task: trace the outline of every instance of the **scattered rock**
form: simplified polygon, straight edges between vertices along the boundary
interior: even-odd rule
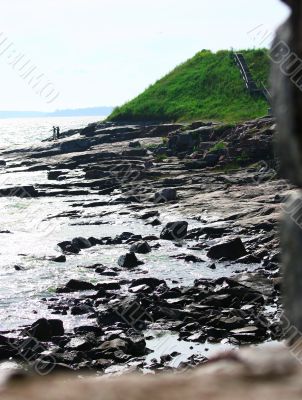
[[[160,237],[161,239],[170,240],[174,241],[183,239],[185,238],[187,234],[188,224],[186,221],[175,221],[177,222],[172,222],[168,223],[162,231]]]
[[[130,248],[130,252],[135,253],[143,254],[147,254],[147,253],[151,252],[151,248],[147,242],[145,241],[139,241],[141,242],[134,243]]]
[[[141,147],[141,143],[138,141],[131,141],[133,142],[129,142],[129,147],[132,148],[139,148]]]
[[[66,256],[64,255],[60,255],[60,256],[52,258],[49,260],[57,263],[65,263],[66,261]]]
[[[71,243],[75,248],[84,249],[86,249],[92,247],[92,245],[89,240],[82,237],[76,237],[78,238],[74,238]]]
[[[26,335],[30,335],[36,339],[42,341],[46,341],[50,340],[53,336],[60,336],[64,335],[64,330],[63,323],[61,320],[55,319],[49,319],[41,318],[31,325],[31,326],[27,331],[23,332]]]
[[[176,189],[166,188],[154,194],[154,202],[157,203],[162,203],[171,201],[175,201],[177,198],[177,193]]]
[[[235,260],[246,255],[247,253],[245,248],[240,238],[235,239],[223,242],[213,246],[208,250],[207,255],[209,258],[218,259],[224,258],[230,260]]]
[[[0,189],[0,196],[7,197],[11,197],[30,198],[35,198],[39,196],[39,194],[36,189],[32,186],[20,186],[16,187],[4,188]]]
[[[124,268],[133,268],[143,264],[143,262],[138,260],[135,254],[136,253],[131,252],[129,253],[128,253],[119,257],[118,262],[119,265]]]
[[[95,287],[92,283],[84,281],[73,279],[72,279],[66,284],[65,288],[69,291],[76,291],[91,290],[95,289]]]
[[[73,245],[71,241],[65,241],[58,243],[58,245],[64,253],[78,254],[80,252],[80,248],[74,245]]]

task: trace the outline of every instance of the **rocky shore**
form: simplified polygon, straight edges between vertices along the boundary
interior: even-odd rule
[[[92,124],[82,130],[65,132],[59,141],[48,140],[35,147],[3,151],[1,158],[2,178],[18,172],[29,178],[33,172],[41,171],[47,175],[48,181],[22,185],[3,185],[0,189],[1,197],[34,198],[38,203],[46,199],[61,199],[69,209],[47,217],[49,221],[68,220],[71,227],[83,228],[84,234],[57,240],[56,254],[48,256],[46,261],[58,269],[70,260],[88,272],[91,279],[78,279],[71,268],[68,272],[69,279],[57,285],[52,295],[41,297],[40,301],[54,317],[33,319],[32,324],[16,330],[0,332],[0,360],[13,360],[26,368],[30,367],[41,373],[60,370],[92,371],[110,373],[118,371],[156,371],[188,368],[207,362],[207,349],[214,344],[231,347],[283,339],[281,314],[278,224],[284,199],[294,188],[281,177],[274,156],[274,120],[268,117],[235,126],[215,123],[124,125],[105,123]],[[85,316],[87,322],[67,330],[61,316]],[[171,335],[190,347],[190,356],[184,358],[179,349],[171,351]],[[163,333],[168,337],[162,352],[156,356],[156,336]],[[153,259],[175,261],[175,268],[152,267]],[[107,235],[90,235],[89,228],[106,227]],[[113,227],[118,219],[123,220],[124,231],[115,235]],[[96,263],[87,263],[87,257],[92,254]],[[16,274],[22,274],[22,266],[15,265]],[[111,251],[113,262],[104,262]],[[198,344],[205,344],[202,352]]]

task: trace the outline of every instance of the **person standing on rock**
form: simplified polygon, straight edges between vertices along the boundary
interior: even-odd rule
[[[53,126],[52,130],[53,128],[53,140],[56,140],[57,136],[57,130],[55,126]]]
[[[56,130],[56,134],[58,140],[60,136],[60,127],[57,127]]]

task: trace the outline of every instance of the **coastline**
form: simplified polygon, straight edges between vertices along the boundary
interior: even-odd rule
[[[63,280],[58,283],[53,293],[39,300],[52,316],[42,320],[32,315],[32,324],[20,326],[21,332],[0,332],[0,359],[5,360],[9,358],[32,366],[38,362],[46,370],[92,370],[98,373],[110,373],[122,370],[154,371],[193,367],[207,361],[207,353],[212,345],[235,347],[245,344],[255,344],[282,339],[279,316],[281,312],[278,225],[283,198],[293,187],[277,175],[273,151],[274,119],[268,117],[234,126],[199,122],[187,124],[121,125],[99,122],[82,129],[65,132],[59,141],[47,140],[37,146],[3,151],[1,158],[5,163],[1,170],[6,174],[20,173],[22,177],[34,172],[47,173],[48,181],[14,186],[10,183],[0,188],[0,195],[6,198],[33,199],[39,207],[39,202],[59,200],[67,205],[65,210],[48,216],[48,221],[69,220],[70,234],[58,241],[55,250],[45,249],[44,261],[60,272],[61,265],[67,265]],[[194,350],[184,359],[171,341],[171,332],[182,343],[188,343]],[[149,347],[151,343],[156,351],[156,340],[162,333],[169,334],[155,360]],[[85,316],[85,323],[66,328],[64,317]],[[85,269],[85,279],[75,279],[70,263]],[[83,234],[71,236],[73,230],[83,229]],[[15,274],[27,273],[26,269],[15,270]],[[5,232],[0,235],[15,235]]]

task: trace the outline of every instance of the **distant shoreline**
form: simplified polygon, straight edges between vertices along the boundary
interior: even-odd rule
[[[105,106],[103,107],[95,107],[91,108],[75,109],[57,110],[53,112],[26,111],[0,111],[0,119],[19,118],[35,118],[58,117],[78,117],[93,116],[100,117],[108,116],[112,112],[114,107],[109,107]]]

